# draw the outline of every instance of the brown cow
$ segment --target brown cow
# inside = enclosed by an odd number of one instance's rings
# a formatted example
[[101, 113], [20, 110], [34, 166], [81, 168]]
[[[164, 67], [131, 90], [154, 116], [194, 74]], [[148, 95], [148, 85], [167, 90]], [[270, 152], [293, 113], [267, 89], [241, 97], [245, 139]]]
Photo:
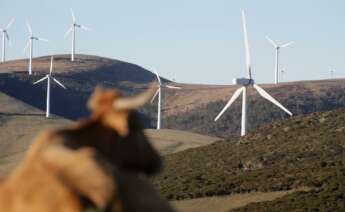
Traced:
[[[120, 93], [114, 90], [96, 89], [89, 102], [89, 107], [93, 113], [90, 118], [63, 129], [47, 131], [37, 138], [29, 150], [25, 160], [5, 181], [0, 191], [0, 211], [81, 211], [85, 205], [80, 201], [80, 197], [87, 199], [97, 207], [102, 208], [108, 207], [108, 210], [119, 211], [123, 208], [117, 195], [116, 179], [120, 171], [150, 174], [154, 174], [160, 169], [161, 163], [160, 157], [152, 147], [143, 133], [142, 126], [137, 114], [134, 110], [141, 106], [153, 96], [155, 89], [155, 86], [137, 97], [127, 98], [121, 97]], [[165, 211], [171, 211], [169, 205], [165, 204]], [[125, 212], [130, 210], [124, 206]]]

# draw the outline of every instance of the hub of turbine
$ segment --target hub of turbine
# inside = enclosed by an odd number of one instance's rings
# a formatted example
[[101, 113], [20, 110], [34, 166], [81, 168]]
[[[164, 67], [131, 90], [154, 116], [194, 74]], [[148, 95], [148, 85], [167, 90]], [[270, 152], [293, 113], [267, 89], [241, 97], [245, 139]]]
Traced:
[[254, 80], [249, 78], [234, 78], [233, 80], [233, 84], [245, 86], [253, 85], [254, 84]]

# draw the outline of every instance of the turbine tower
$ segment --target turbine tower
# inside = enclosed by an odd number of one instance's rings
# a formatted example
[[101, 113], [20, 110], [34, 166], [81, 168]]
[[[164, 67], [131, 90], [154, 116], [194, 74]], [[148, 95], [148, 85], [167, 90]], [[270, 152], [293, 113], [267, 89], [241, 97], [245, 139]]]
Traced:
[[242, 109], [241, 130], [241, 136], [245, 136], [247, 131], [247, 89], [250, 87], [254, 87], [262, 97], [268, 100], [283, 110], [291, 116], [292, 116], [292, 113], [266, 92], [266, 91], [256, 84], [252, 78], [251, 69], [251, 64], [249, 44], [247, 32], [246, 23], [245, 13], [246, 12], [242, 11], [242, 15], [244, 35], [245, 56], [246, 60], [246, 66], [247, 78], [235, 78], [233, 83], [242, 86], [235, 91], [234, 95], [231, 98], [226, 105], [218, 115], [215, 119], [216, 122], [223, 114], [233, 103], [242, 93]]
[[43, 38], [35, 37], [32, 31], [32, 29], [29, 23], [27, 21], [27, 27], [29, 32], [29, 36], [28, 41], [24, 49], [25, 52], [28, 47], [29, 49], [29, 64], [28, 71], [30, 76], [32, 73], [32, 65], [33, 49], [33, 44], [34, 40], [41, 41], [49, 42], [48, 41], [48, 40]]
[[295, 42], [289, 42], [282, 45], [279, 45], [267, 36], [266, 37], [266, 38], [274, 47], [276, 51], [275, 54], [275, 84], [278, 84], [279, 82], [279, 57], [280, 49], [283, 48], [287, 47], [293, 44]]
[[334, 77], [334, 69], [330, 69], [330, 74], [332, 80]]
[[72, 20], [72, 24], [71, 26], [65, 34], [65, 37], [69, 35], [72, 31], [72, 40], [71, 57], [71, 61], [74, 61], [75, 49], [75, 32], [76, 28], [80, 28], [86, 31], [92, 30], [91, 29], [82, 25], [76, 23], [76, 19], [74, 13], [75, 12], [71, 9]]
[[179, 87], [168, 85], [162, 85], [162, 83], [159, 75], [155, 72], [158, 82], [158, 87], [156, 92], [152, 98], [151, 101], [151, 105], [157, 96], [158, 96], [158, 100], [157, 107], [158, 105], [157, 114], [157, 130], [161, 129], [161, 96], [162, 88], [175, 89], [181, 89], [181, 87]]
[[6, 39], [11, 43], [8, 33], [8, 29], [10, 28], [13, 23], [15, 19], [13, 18], [7, 25], [5, 28], [0, 28], [0, 30], [2, 33], [2, 53], [1, 62], [5, 62], [6, 44]]
[[50, 116], [50, 84], [51, 80], [55, 81], [58, 85], [65, 89], [67, 88], [60, 82], [52, 76], [53, 64], [53, 56], [51, 56], [50, 70], [49, 74], [48, 74], [44, 77], [34, 83], [35, 84], [37, 84], [47, 79], [47, 88], [46, 105], [46, 117], [49, 118]]
[[286, 73], [286, 68], [282, 68], [280, 72], [281, 76], [280, 74], [280, 82], [284, 81], [283, 80], [283, 77]]

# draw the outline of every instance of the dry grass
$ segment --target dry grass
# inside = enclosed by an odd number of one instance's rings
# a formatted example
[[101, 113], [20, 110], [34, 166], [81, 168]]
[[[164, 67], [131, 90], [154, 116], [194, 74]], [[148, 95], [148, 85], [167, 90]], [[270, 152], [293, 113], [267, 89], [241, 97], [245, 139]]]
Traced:
[[208, 211], [217, 212], [226, 212], [235, 209], [243, 207], [249, 204], [263, 202], [272, 201], [285, 196], [292, 193], [301, 191], [306, 192], [311, 189], [305, 187], [301, 187], [301, 188], [284, 191], [266, 192], [255, 192], [243, 194], [236, 194], [228, 196], [218, 197], [212, 197], [195, 199], [178, 201], [171, 201], [172, 205], [180, 212], [210, 212]]
[[208, 145], [218, 140], [218, 138], [214, 137], [207, 136], [199, 134], [187, 132], [176, 130], [165, 129], [157, 130], [148, 129], [144, 131], [151, 141], [154, 147], [158, 150], [164, 155], [179, 152], [188, 149]]

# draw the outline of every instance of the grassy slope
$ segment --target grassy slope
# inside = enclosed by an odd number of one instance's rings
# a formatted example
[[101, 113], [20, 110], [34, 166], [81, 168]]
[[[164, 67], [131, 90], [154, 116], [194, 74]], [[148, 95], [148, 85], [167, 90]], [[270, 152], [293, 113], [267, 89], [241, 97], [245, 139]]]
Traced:
[[19, 161], [23, 158], [25, 151], [31, 143], [35, 136], [41, 131], [46, 128], [61, 126], [70, 123], [70, 121], [56, 117], [46, 120], [44, 112], [28, 105], [4, 94], [0, 92], [0, 100], [1, 104], [0, 113], [0, 173], [3, 174], [9, 170]]
[[[31, 143], [37, 134], [47, 128], [51, 128], [60, 127], [73, 122], [56, 116], [46, 120], [44, 112], [6, 95], [6, 94], [0, 92], [0, 99], [1, 105], [0, 112], [0, 174], [3, 174], [10, 170], [17, 162], [23, 158], [25, 151]], [[152, 130], [144, 130], [152, 141], [153, 145], [163, 154], [168, 154], [191, 148], [209, 144], [217, 140], [217, 138], [196, 134], [174, 130], [169, 130], [165, 129], [160, 131]]]
[[176, 130], [166, 129], [162, 129], [158, 131], [156, 130], [148, 129], [144, 131], [149, 138], [156, 149], [160, 151], [162, 155], [170, 154], [182, 151], [188, 149], [208, 145], [218, 140], [218, 138], [214, 137], [207, 136], [199, 134], [182, 131]]
[[[273, 205], [277, 204], [277, 210], [282, 209], [290, 210], [293, 206], [309, 209], [322, 206], [326, 209], [334, 210], [344, 206], [345, 178], [345, 159], [344, 155], [345, 141], [345, 109], [341, 109], [330, 112], [317, 113], [304, 117], [295, 117], [285, 122], [271, 124], [256, 130], [245, 138], [234, 137], [224, 141], [215, 143], [208, 146], [188, 150], [172, 155], [166, 156], [166, 166], [164, 171], [158, 176], [153, 179], [155, 185], [168, 199], [185, 199], [212, 196], [218, 196], [256, 191], [274, 191], [287, 190], [304, 186], [317, 189], [309, 192], [295, 194], [283, 198], [283, 203], [272, 202]], [[261, 207], [263, 212], [269, 208], [274, 208], [269, 202], [259, 206], [253, 204], [252, 210]]]

